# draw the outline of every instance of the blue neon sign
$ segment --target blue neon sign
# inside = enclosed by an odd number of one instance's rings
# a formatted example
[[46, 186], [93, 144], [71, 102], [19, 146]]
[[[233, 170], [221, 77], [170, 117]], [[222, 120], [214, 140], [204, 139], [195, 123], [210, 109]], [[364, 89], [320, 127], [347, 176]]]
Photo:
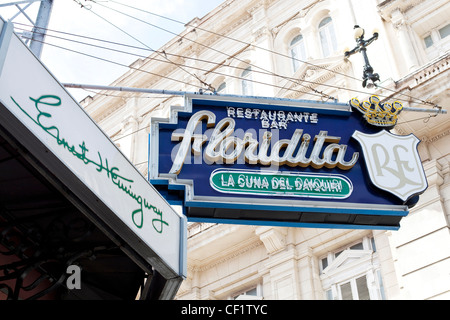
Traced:
[[[273, 100], [266, 103], [252, 99], [227, 98], [214, 96], [188, 96], [186, 100], [186, 107], [173, 110], [171, 120], [153, 119], [150, 140], [150, 179], [168, 199], [176, 200], [186, 208], [185, 213], [191, 221], [209, 221], [238, 223], [348, 228], [377, 228], [397, 229], [402, 216], [408, 214], [408, 206], [424, 188], [418, 187], [408, 194], [407, 186], [403, 197], [375, 183], [367, 169], [368, 147], [364, 148], [364, 138], [354, 135], [361, 133], [370, 137], [386, 131], [365, 121], [361, 112], [356, 112], [347, 104], [300, 101], [289, 102]], [[386, 152], [378, 157], [379, 173], [387, 173], [395, 157]]]

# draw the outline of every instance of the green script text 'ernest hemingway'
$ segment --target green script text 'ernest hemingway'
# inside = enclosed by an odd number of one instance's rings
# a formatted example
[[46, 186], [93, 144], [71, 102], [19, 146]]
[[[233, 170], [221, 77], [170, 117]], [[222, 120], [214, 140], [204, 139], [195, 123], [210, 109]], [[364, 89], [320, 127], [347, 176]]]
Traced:
[[58, 96], [52, 95], [43, 95], [37, 99], [30, 97], [30, 100], [34, 102], [34, 106], [38, 113], [35, 118], [32, 116], [11, 97], [12, 100], [20, 109], [27, 116], [37, 125], [48, 134], [56, 140], [57, 144], [66, 150], [81, 161], [86, 165], [92, 165], [96, 167], [96, 171], [100, 173], [105, 172], [110, 182], [125, 194], [134, 200], [140, 207], [132, 212], [131, 215], [133, 223], [137, 228], [142, 228], [144, 224], [144, 208], [153, 211], [158, 217], [152, 219], [152, 227], [159, 233], [163, 232], [164, 225], [168, 226], [169, 224], [163, 220], [163, 212], [159, 209], [151, 204], [141, 195], [134, 193], [131, 189], [134, 181], [119, 175], [119, 168], [115, 167], [109, 167], [108, 160], [103, 158], [100, 152], [98, 152], [98, 162], [88, 158], [87, 154], [89, 150], [84, 141], [76, 147], [60, 135], [60, 129], [55, 125], [44, 124], [43, 122], [52, 118], [52, 113], [40, 110], [44, 106], [57, 107], [61, 107], [61, 100]]

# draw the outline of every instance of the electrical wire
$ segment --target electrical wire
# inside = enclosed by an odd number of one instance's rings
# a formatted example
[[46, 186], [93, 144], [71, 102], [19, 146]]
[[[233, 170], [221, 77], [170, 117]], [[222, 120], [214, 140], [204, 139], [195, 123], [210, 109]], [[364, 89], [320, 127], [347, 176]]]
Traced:
[[[197, 79], [203, 84], [211, 88], [211, 86], [198, 78], [198, 76], [186, 70], [178, 64], [165, 57], [170, 56], [179, 57], [185, 59], [192, 59], [206, 63], [215, 64], [217, 69], [219, 63], [180, 55], [172, 54], [166, 52], [162, 53], [151, 48], [133, 36], [96, 13], [90, 9], [89, 11], [93, 13], [103, 20], [109, 23], [141, 44], [146, 47], [146, 49], [141, 47], [127, 45], [115, 42], [95, 38], [72, 34], [70, 35], [98, 41], [107, 42], [111, 44], [130, 47], [131, 48], [149, 51], [166, 58], [165, 60], [158, 59], [123, 51], [91, 44], [84, 42], [64, 38], [56, 36], [53, 37], [81, 44], [92, 46], [103, 49], [110, 50], [120, 53], [131, 55], [145, 59], [149, 59], [163, 63], [168, 63], [173, 64]], [[156, 76], [188, 85], [192, 85], [194, 84], [185, 82], [172, 78], [163, 76], [144, 70], [119, 63], [111, 60], [88, 54], [56, 45], [44, 41], [43, 43], [62, 49], [114, 64], [150, 74]], [[298, 81], [304, 81], [313, 84], [326, 86], [331, 88], [367, 94], [367, 92], [339, 87], [310, 81], [296, 79], [294, 78], [282, 76], [269, 71], [265, 71], [264, 68], [256, 67], [264, 71], [253, 70], [253, 72], [268, 75], [273, 75], [293, 82], [299, 85]], [[408, 97], [408, 98], [420, 101], [425, 104], [430, 104], [430, 102], [404, 94], [399, 93], [399, 92], [378, 86], [380, 88]], [[297, 59], [300, 61], [312, 65], [312, 66], [349, 77], [355, 80], [362, 81], [348, 75], [337, 72]], [[145, 129], [149, 126], [145, 126], [133, 132], [129, 133], [114, 140], [114, 142], [127, 137]], [[188, 67], [197, 70], [226, 76], [230, 78], [230, 75], [226, 75], [222, 73], [195, 67]], [[430, 116], [397, 123], [400, 124], [404, 124], [415, 121], [422, 120], [426, 121], [435, 116]], [[292, 89], [261, 82], [250, 80], [251, 82], [258, 83], [284, 89], [286, 90], [297, 91]], [[292, 59], [292, 57], [267, 49], [261, 47], [261, 49]], [[238, 41], [244, 44], [251, 45], [245, 42], [228, 37], [229, 36], [219, 35], [228, 39]], [[141, 98], [163, 99], [167, 97], [138, 97]], [[217, 35], [220, 34], [196, 27], [197, 29], [213, 33]], [[107, 96], [115, 96], [113, 95], [94, 92], [97, 94], [101, 94]], [[65, 32], [46, 29], [51, 31], [64, 33]], [[243, 70], [246, 68], [232, 67], [234, 68]], [[323, 97], [323, 93], [321, 93], [315, 95]], [[180, 22], [169, 18], [166, 18], [173, 21]], [[233, 78], [244, 79], [241, 77], [235, 77]], [[121, 4], [112, 0], [111, 0], [111, 2]], [[306, 92], [301, 92], [307, 94], [314, 94]], [[201, 89], [203, 87], [196, 86]], [[168, 30], [162, 29], [162, 30], [166, 31]], [[226, 55], [225, 53], [221, 52], [221, 53]], [[84, 89], [84, 90], [88, 91], [90, 90]]]
[[[68, 41], [75, 43], [80, 44], [86, 45], [102, 49], [110, 50], [116, 52], [134, 56], [136, 57], [164, 63], [168, 63], [168, 62], [157, 58], [151, 57], [129, 52], [106, 47], [89, 43], [57, 36], [53, 35], [47, 33], [46, 36]], [[171, 54], [165, 51], [164, 54], [188, 60], [189, 59], [200, 62], [205, 63], [213, 64], [216, 66], [210, 70], [193, 66], [189, 67], [206, 73], [213, 73], [215, 74], [243, 80], [244, 78], [237, 76], [230, 75], [214, 71], [217, 67], [217, 62], [212, 62], [207, 60], [195, 58], [190, 57], [181, 55]], [[157, 52], [152, 49], [147, 49], [140, 47], [132, 46], [115, 42], [89, 37], [78, 35], [71, 33], [61, 32], [63, 34], [85, 38], [92, 40], [101, 41], [110, 44], [124, 46], [136, 49], [147, 50], [153, 52]], [[301, 81], [317, 85], [321, 85], [329, 87], [336, 89], [340, 89], [340, 87], [306, 80]], [[253, 73], [258, 73], [264, 75], [273, 75], [273, 73], [256, 70], [252, 70]], [[285, 79], [289, 79], [293, 81], [297, 81], [299, 79], [277, 75], [276, 76]], [[231, 68], [243, 71], [247, 68], [241, 67], [236, 66]], [[45, 29], [48, 31], [56, 32], [60, 32], [55, 30]], [[249, 80], [247, 81], [258, 83], [257, 81], [253, 80]], [[21, 30], [27, 30], [25, 29], [16, 27], [16, 29]], [[22, 38], [29, 39], [25, 34]], [[263, 84], [273, 86], [272, 84], [262, 83]], [[357, 92], [366, 93], [361, 91], [355, 90]], [[278, 86], [278, 88], [283, 88], [285, 87]], [[287, 90], [291, 90], [293, 89], [285, 88]]]
[[[89, 57], [97, 59], [105, 62], [109, 62], [117, 65], [129, 68], [163, 78], [169, 80], [175, 81], [187, 85], [191, 85], [195, 86], [200, 89], [203, 89], [203, 87], [187, 82], [183, 81], [159, 74], [148, 71], [141, 68], [132, 67], [109, 59], [103, 58], [89, 54], [79, 51], [71, 49], [58, 45], [50, 43], [46, 41], [36, 40], [47, 45], [68, 51], [74, 53], [80, 54]], [[275, 87], [278, 88], [283, 88], [283, 87], [256, 80], [248, 80], [254, 83]], [[320, 95], [308, 92], [304, 92], [302, 91], [289, 88], [288, 90], [300, 93], [318, 96], [323, 97]], [[236, 76], [228, 75], [214, 71], [213, 73], [238, 79], [243, 80], [244, 78]], [[195, 67], [190, 68], [206, 71], [203, 69]], [[154, 60], [156, 61], [165, 62], [158, 59]], [[103, 47], [103, 49], [108, 49], [110, 48]], [[99, 45], [95, 47], [100, 47]]]
[[[257, 70], [253, 70], [254, 73], [268, 74], [283, 78], [293, 82], [299, 85], [298, 81], [301, 81], [311, 83], [313, 85], [320, 85], [331, 88], [367, 94], [367, 92], [353, 89], [343, 88], [327, 84], [287, 77], [278, 75], [271, 72], [266, 72]], [[80, 37], [87, 39], [106, 42], [111, 44], [125, 46], [136, 49], [145, 50], [158, 53], [161, 57], [161, 53], [152, 49], [146, 45], [123, 30], [121, 30], [134, 39], [147, 47], [146, 49], [140, 47], [132, 46], [110, 41], [98, 39], [96, 38], [78, 35], [49, 29], [44, 30], [63, 33], [62, 34]], [[167, 52], [164, 52], [164, 56], [170, 55], [173, 56], [180, 57], [184, 59], [191, 59], [207, 63], [215, 64], [217, 69], [218, 63], [196, 58], [188, 57], [179, 55], [171, 54]], [[140, 57], [145, 59], [150, 57], [135, 54], [127, 52], [114, 49], [97, 46], [104, 49], [113, 50], [117, 52], [128, 54]], [[190, 67], [207, 73], [213, 73], [222, 75], [230, 77], [231, 76], [209, 70], [207, 70], [200, 68]], [[288, 88], [277, 86], [272, 85], [272, 86], [283, 89], [287, 90], [300, 92], [304, 94], [311, 94], [311, 93], [299, 91]], [[81, 43], [88, 45], [95, 46], [91, 44], [59, 37], [61, 39]], [[158, 59], [153, 58], [154, 61], [165, 62]], [[246, 68], [232, 67], [234, 68], [243, 70]], [[196, 78], [200, 80], [196, 75], [192, 75], [192, 73], [188, 73]], [[172, 20], [182, 23], [178, 21], [170, 18], [165, 18]], [[268, 86], [272, 84], [262, 83]], [[418, 99], [410, 96], [409, 97], [417, 100]], [[378, 95], [381, 97], [388, 97], [386, 96]], [[241, 79], [243, 78], [237, 77], [233, 77], [236, 78]], [[256, 81], [252, 81], [256, 83], [261, 83]], [[315, 67], [321, 68], [319, 65]], [[147, 11], [143, 12], [151, 13]], [[169, 59], [169, 63], [172, 63]], [[141, 9], [135, 8], [137, 10]], [[157, 16], [164, 17], [159, 15]], [[277, 53], [272, 51], [270, 52]], [[116, 3], [118, 2], [112, 1]]]
[[[189, 23], [186, 24], [178, 20], [166, 17], [141, 9], [128, 5], [123, 4], [116, 1], [111, 0], [111, 2], [127, 7], [162, 18], [171, 21], [181, 24], [187, 27], [192, 27], [194, 31], [197, 29], [230, 40], [238, 42], [245, 45], [252, 46], [255, 48], [263, 50], [268, 52], [274, 54], [278, 55], [310, 65], [315, 67], [346, 76], [349, 76], [342, 73], [332, 70], [327, 69], [324, 67], [313, 64], [310, 62], [305, 61], [262, 47], [237, 39], [221, 34], [201, 28], [197, 26], [190, 25]], [[159, 29], [170, 33], [173, 35], [180, 37], [180, 39], [185, 39], [222, 54], [226, 54], [220, 51], [213, 48], [197, 42], [188, 38], [184, 38], [177, 34], [155, 25], [134, 17], [111, 8], [102, 4], [97, 3], [95, 0], [87, 0], [98, 4], [104, 7], [127, 16]], [[315, 89], [311, 87], [306, 87], [315, 92], [320, 94], [324, 97], [328, 99], [337, 100], [337, 99]], [[282, 77], [298, 85], [303, 85], [298, 81], [307, 82], [303, 80], [297, 79], [293, 82], [290, 78]], [[319, 0], [312, 4], [311, 4], [304, 8], [309, 10], [316, 4], [323, 0]], [[279, 76], [267, 70], [255, 65], [249, 64], [250, 65], [270, 73], [272, 73], [272, 75]], [[248, 62], [238, 59], [241, 62], [247, 63]], [[360, 81], [359, 79], [355, 78], [353, 79]]]
[[[148, 56], [141, 55], [134, 53], [129, 52], [106, 47], [85, 42], [66, 38], [50, 34], [47, 34], [48, 37], [54, 37], [54, 38], [71, 42], [84, 45], [91, 46], [102, 49], [109, 50], [119, 53], [130, 55], [140, 58], [149, 59]], [[69, 35], [107, 43], [112, 44], [144, 50], [151, 51], [155, 51], [148, 49], [124, 44], [90, 37], [48, 29], [46, 31], [61, 33], [65, 35]], [[313, 84], [321, 85], [337, 89], [360, 93], [366, 94], [366, 92], [354, 89], [344, 88], [332, 85], [319, 83], [311, 81], [309, 82]], [[192, 66], [191, 68], [201, 71], [239, 79], [242, 80], [243, 78], [236, 76], [225, 74], [215, 71], [208, 70]], [[261, 83], [261, 84], [274, 86], [279, 88], [283, 87], [265, 83], [249, 80], [256, 83]], [[215, 64], [216, 63], [205, 60], [193, 58], [191, 59], [203, 61], [202, 62]], [[314, 95], [313, 93], [303, 92], [292, 89], [287, 88], [287, 90], [309, 94]], [[155, 58], [151, 58], [151, 60], [166, 63], [168, 62], [166, 61]], [[175, 56], [187, 59], [191, 58], [179, 55], [173, 55]], [[255, 73], [270, 74], [268, 73], [256, 70]], [[22, 28], [16, 27], [16, 29], [21, 30], [27, 30]], [[244, 70], [245, 68], [234, 67], [237, 69]], [[381, 97], [387, 97], [389, 96], [378, 95]], [[17, 23], [16, 24], [22, 25], [24, 24]], [[52, 45], [48, 41], [47, 44]], [[289, 79], [295, 80], [295, 78], [291, 78]], [[24, 38], [28, 38], [25, 35]], [[63, 49], [65, 47], [60, 47]], [[64, 49], [71, 50], [66, 48]], [[81, 52], [78, 53], [82, 54]]]
[[103, 58], [86, 53], [71, 49], [67, 48], [54, 44], [39, 40], [35, 40], [37, 41], [45, 44], [51, 46], [71, 52], [86, 56], [92, 58], [105, 62], [111, 63], [117, 65], [138, 71], [142, 72], [169, 80], [181, 83], [186, 85], [190, 85], [198, 87], [200, 89], [202, 89], [202, 87], [197, 85], [180, 80], [169, 77], [138, 68], [124, 64], [104, 58]]
[[[123, 98], [123, 95], [118, 95], [106, 93], [101, 92], [89, 89], [83, 88], [81, 89], [84, 90], [84, 91], [98, 95], [102, 95], [108, 97], [112, 97]], [[168, 99], [168, 97], [166, 96], [138, 96], [134, 98], [145, 99]]]
[[[361, 81], [360, 79], [332, 70], [330, 70], [324, 67], [316, 65], [310, 62], [289, 56], [285, 54], [278, 52], [262, 47], [225, 35], [196, 26], [171, 18], [167, 17], [145, 10], [128, 5], [112, 0], [108, 1], [114, 3], [136, 10], [170, 21], [183, 25], [186, 27], [191, 27], [211, 34], [246, 45], [251, 45], [256, 48], [266, 51], [273, 54], [277, 55], [309, 65], [318, 68], [335, 73], [336, 74], [352, 78], [352, 79], [357, 81]], [[290, 19], [294, 18], [297, 15], [303, 10], [309, 10], [316, 4], [324, 0], [319, 0], [313, 3], [302, 9], [298, 12], [292, 17]], [[152, 24], [146, 23], [157, 28], [159, 27]], [[114, 10], [102, 4], [100, 5], [113, 10]], [[93, 2], [99, 4], [94, 0], [87, 0]], [[180, 35], [170, 32], [178, 37]], [[164, 29], [160, 28], [161, 30], [168, 31]]]
[[432, 114], [434, 115], [429, 114], [427, 117], [423, 117], [414, 119], [401, 122], [398, 122], [397, 125], [407, 124], [411, 122], [420, 121], [418, 120], [423, 120], [424, 123], [428, 123], [430, 119], [435, 117], [438, 115], [436, 114]]
[[[69, 41], [79, 44], [82, 44], [98, 48], [107, 50], [111, 50], [115, 52], [126, 54], [145, 59], [148, 59], [148, 56], [145, 56], [119, 50], [97, 45], [92, 44], [75, 40], [73, 40], [53, 35], [47, 34], [48, 37], [54, 37], [58, 39]], [[190, 68], [204, 72], [213, 73], [219, 75], [226, 76], [230, 78], [235, 78], [241, 80], [245, 79], [244, 78], [237, 76], [230, 75], [197, 67], [192, 66]], [[280, 86], [264, 82], [253, 80], [247, 80], [254, 83], [271, 86], [282, 89], [285, 88]], [[285, 89], [287, 90], [322, 97], [322, 96], [317, 94], [306, 92], [301, 91], [289, 88]], [[52, 44], [47, 42], [41, 41], [42, 42], [52, 46], [71, 51], [71, 49]], [[167, 61], [155, 58], [149, 58], [153, 61], [156, 61], [164, 63], [167, 63]], [[269, 74], [268, 73], [256, 70], [255, 73]], [[73, 50], [73, 52], [82, 54], [84, 53]], [[323, 85], [319, 83], [311, 82], [312, 84]], [[27, 35], [22, 36], [26, 39], [28, 39]], [[340, 88], [337, 86], [331, 86], [337, 89]], [[245, 70], [245, 68], [239, 68], [237, 69]], [[294, 80], [296, 78], [290, 78]], [[104, 61], [107, 59], [103, 59]], [[186, 82], [183, 83], [187, 84]]]
[[[249, 44], [247, 42], [225, 35], [196, 26], [190, 25], [188, 22], [187, 24], [175, 19], [166, 17], [158, 14], [129, 5], [121, 3], [117, 1], [113, 0], [109, 0], [109, 2], [115, 3], [126, 7], [146, 13], [155, 16], [177, 23], [182, 24], [187, 27], [190, 27], [206, 32], [234, 41], [245, 44]], [[330, 70], [324, 67], [316, 65], [310, 62], [296, 58], [295, 59], [285, 54], [278, 52], [259, 46], [253, 45], [254, 47], [271, 53], [277, 55], [291, 59], [293, 59], [306, 64], [346, 77], [359, 82], [362, 82], [362, 80], [352, 76], [334, 70]], [[381, 85], [374, 85], [378, 88], [388, 91], [392, 92], [395, 94], [404, 96], [412, 100], [418, 101], [422, 104], [429, 105], [436, 107], [434, 103], [423, 99], [414, 97], [410, 95], [396, 91], [396, 90], [380, 86]], [[323, 0], [319, 0], [302, 9], [303, 10], [307, 9], [309, 10], [316, 4]], [[87, 0], [93, 2], [98, 4], [95, 0]], [[110, 8], [106, 6], [102, 4], [103, 7]], [[397, 100], [403, 100], [402, 98]]]
[[[170, 63], [165, 60], [163, 60], [130, 52], [107, 47], [81, 41], [58, 36], [46, 33], [47, 37], [50, 37], [75, 43], [111, 51], [118, 53], [130, 55], [135, 57], [163, 63]], [[125, 44], [81, 35], [49, 29], [45, 30], [63, 34], [90, 40], [94, 40], [98, 42], [102, 42], [119, 46], [123, 46], [129, 48], [142, 50], [146, 51], [155, 52], [155, 50]], [[355, 89], [348, 88], [344, 88], [334, 85], [315, 82], [314, 81], [302, 80], [315, 85], [320, 85], [331, 88], [341, 90], [357, 93], [367, 94], [367, 92]], [[218, 72], [217, 71], [191, 66], [190, 68], [207, 73], [211, 73], [241, 80], [244, 78], [235, 76]], [[186, 59], [186, 60], [190, 59], [204, 63], [217, 65], [217, 63], [202, 59], [194, 58], [165, 52], [166, 55], [170, 55], [179, 58]], [[274, 85], [271, 84], [258, 82], [250, 79], [249, 81], [277, 87], [290, 91], [294, 91], [313, 95], [321, 97], [321, 96], [306, 92], [297, 91], [297, 90]], [[272, 73], [256, 70], [252, 72], [267, 75], [272, 75]], [[289, 79], [293, 81], [298, 80], [295, 78], [276, 75], [285, 79]], [[245, 68], [237, 66], [233, 68], [243, 71]], [[377, 95], [380, 97], [390, 98], [390, 96], [382, 95]], [[27, 29], [16, 27], [19, 30], [27, 30]], [[20, 23], [14, 23], [20, 25], [25, 25]], [[28, 39], [27, 35], [22, 37]]]
[[135, 134], [139, 132], [148, 128], [150, 128], [151, 124], [147, 125], [136, 130], [124, 135], [114, 139], [111, 140], [114, 142], [116, 142], [122, 139]]
[[170, 63], [174, 65], [178, 68], [179, 68], [191, 76], [195, 77], [201, 83], [205, 86], [210, 90], [212, 89], [211, 85], [205, 82], [198, 78], [198, 76], [190, 72], [181, 66], [181, 65], [174, 62], [164, 55], [159, 53], [159, 52], [154, 50], [143, 42], [138, 39], [127, 32], [118, 26], [92, 10], [92, 8], [86, 8], [87, 10], [102, 20], [111, 25], [117, 29], [133, 39], [151, 50], [155, 52], [159, 55], [163, 57]]
[[[153, 27], [169, 33], [181, 39], [185, 39], [194, 43], [219, 53], [229, 56], [229, 55], [212, 47], [210, 47], [204, 44], [188, 38], [183, 37], [171, 31], [158, 26], [128, 14], [112, 8], [98, 2], [94, 0], [87, 0], [96, 4], [128, 17], [132, 19], [136, 20]], [[333, 100], [337, 100], [336, 98], [326, 94], [313, 88], [310, 86], [306, 86], [300, 83], [301, 80], [297, 79], [294, 84], [300, 85], [311, 90], [316, 93], [321, 95], [324, 98]], [[263, 68], [252, 64], [238, 58], [234, 57], [234, 59], [238, 60], [241, 62], [245, 63], [249, 66], [251, 66], [270, 73], [275, 76], [279, 76], [269, 70]], [[250, 45], [250, 44], [243, 42], [246, 45]]]
[[[183, 22], [170, 18], [160, 15], [141, 9], [117, 2], [118, 1], [111, 0], [111, 2], [137, 10], [150, 14], [172, 21], [179, 23], [184, 24]], [[430, 102], [417, 98], [416, 98], [406, 94], [400, 93], [397, 91], [379, 86], [378, 87], [395, 93], [400, 95], [409, 97], [411, 99], [420, 101], [425, 104], [431, 105], [434, 107], [440, 107]], [[195, 28], [203, 31], [212, 33], [226, 38], [231, 40], [238, 41], [245, 44], [249, 44], [245, 42], [223, 35], [198, 27]], [[293, 82], [299, 85], [299, 81], [309, 82], [305, 80], [301, 80], [293, 78], [286, 77], [281, 77], [283, 78]], [[311, 81], [308, 83], [319, 85], [327, 86], [333, 88], [343, 89], [343, 88], [326, 84], [316, 83]], [[293, 58], [275, 51], [269, 50], [265, 48], [260, 48], [269, 51], [275, 54], [284, 56], [292, 59]], [[366, 92], [358, 90], [348, 89], [344, 89], [345, 90], [366, 94], [371, 94]], [[82, 4], [78, 0], [73, 0], [87, 9], [91, 9], [91, 6], [86, 6]], [[310, 10], [312, 6], [323, 0], [319, 0], [309, 5], [306, 9]], [[331, 72], [335, 72], [335, 70], [329, 70], [323, 67], [315, 65], [310, 63], [312, 65], [318, 68], [322, 68]], [[340, 74], [344, 76], [350, 77], [353, 79], [360, 81], [360, 80], [345, 74], [339, 73], [337, 72], [335, 73]], [[280, 76], [273, 73], [269, 73], [280, 78]], [[201, 81], [196, 75], [191, 75]], [[296, 59], [301, 62], [308, 63], [308, 62]], [[134, 39], [138, 41], [142, 44], [146, 45], [141, 42], [133, 37]], [[168, 53], [164, 51], [164, 55], [168, 55]], [[253, 72], [258, 72], [257, 70], [253, 70]], [[154, 50], [150, 48], [154, 52], [158, 52]], [[298, 13], [291, 18], [291, 19], [297, 15]], [[161, 29], [169, 32], [171, 32], [167, 30]], [[131, 38], [132, 36], [127, 33]], [[93, 1], [93, 2], [98, 4], [97, 2]], [[190, 26], [188, 23], [186, 26]], [[138, 46], [133, 48], [139, 48]], [[184, 57], [186, 59], [190, 57]], [[207, 62], [204, 59], [203, 62]], [[208, 62], [211, 63], [216, 63], [214, 62]], [[126, 33], [123, 29], [122, 31]], [[383, 97], [382, 95], [378, 96]], [[388, 97], [389, 96], [383, 96]]]

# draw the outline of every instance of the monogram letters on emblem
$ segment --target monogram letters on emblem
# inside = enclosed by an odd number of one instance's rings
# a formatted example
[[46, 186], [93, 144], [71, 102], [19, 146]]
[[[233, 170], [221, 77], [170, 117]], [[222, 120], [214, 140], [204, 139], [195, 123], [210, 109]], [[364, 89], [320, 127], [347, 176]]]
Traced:
[[379, 188], [389, 192], [406, 201], [414, 195], [422, 193], [427, 187], [426, 177], [417, 150], [417, 146], [420, 141], [413, 135], [403, 136], [395, 135], [383, 130], [375, 134], [367, 134], [357, 131], [352, 136], [360, 143], [365, 159], [370, 178], [373, 184]]
[[[400, 149], [407, 155], [408, 150], [402, 145], [397, 145], [393, 146], [392, 151], [394, 158], [395, 159], [391, 159], [388, 151], [384, 145], [377, 143], [379, 144], [373, 144], [371, 150], [374, 156], [375, 166], [376, 171], [378, 176], [384, 176], [384, 171], [388, 171], [392, 175], [398, 179], [398, 184], [394, 188], [396, 189], [404, 187], [406, 184], [417, 185], [421, 184], [407, 178], [407, 173], [413, 173], [415, 169], [410, 167], [410, 160], [401, 160]], [[384, 157], [384, 161], [385, 162], [381, 163], [380, 158], [380, 154], [382, 152]], [[393, 168], [389, 167], [388, 164], [392, 164]]]

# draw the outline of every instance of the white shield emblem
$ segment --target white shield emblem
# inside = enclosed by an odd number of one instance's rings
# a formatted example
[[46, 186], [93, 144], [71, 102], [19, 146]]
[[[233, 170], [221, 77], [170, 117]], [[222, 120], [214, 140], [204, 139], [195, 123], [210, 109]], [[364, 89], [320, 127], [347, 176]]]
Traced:
[[417, 150], [417, 146], [420, 140], [412, 134], [405, 136], [395, 135], [383, 130], [375, 134], [364, 134], [356, 130], [352, 136], [360, 143], [365, 159], [370, 178], [373, 184], [377, 187], [395, 195], [405, 202], [412, 196], [422, 193], [427, 187], [427, 183], [426, 178], [420, 158]]

